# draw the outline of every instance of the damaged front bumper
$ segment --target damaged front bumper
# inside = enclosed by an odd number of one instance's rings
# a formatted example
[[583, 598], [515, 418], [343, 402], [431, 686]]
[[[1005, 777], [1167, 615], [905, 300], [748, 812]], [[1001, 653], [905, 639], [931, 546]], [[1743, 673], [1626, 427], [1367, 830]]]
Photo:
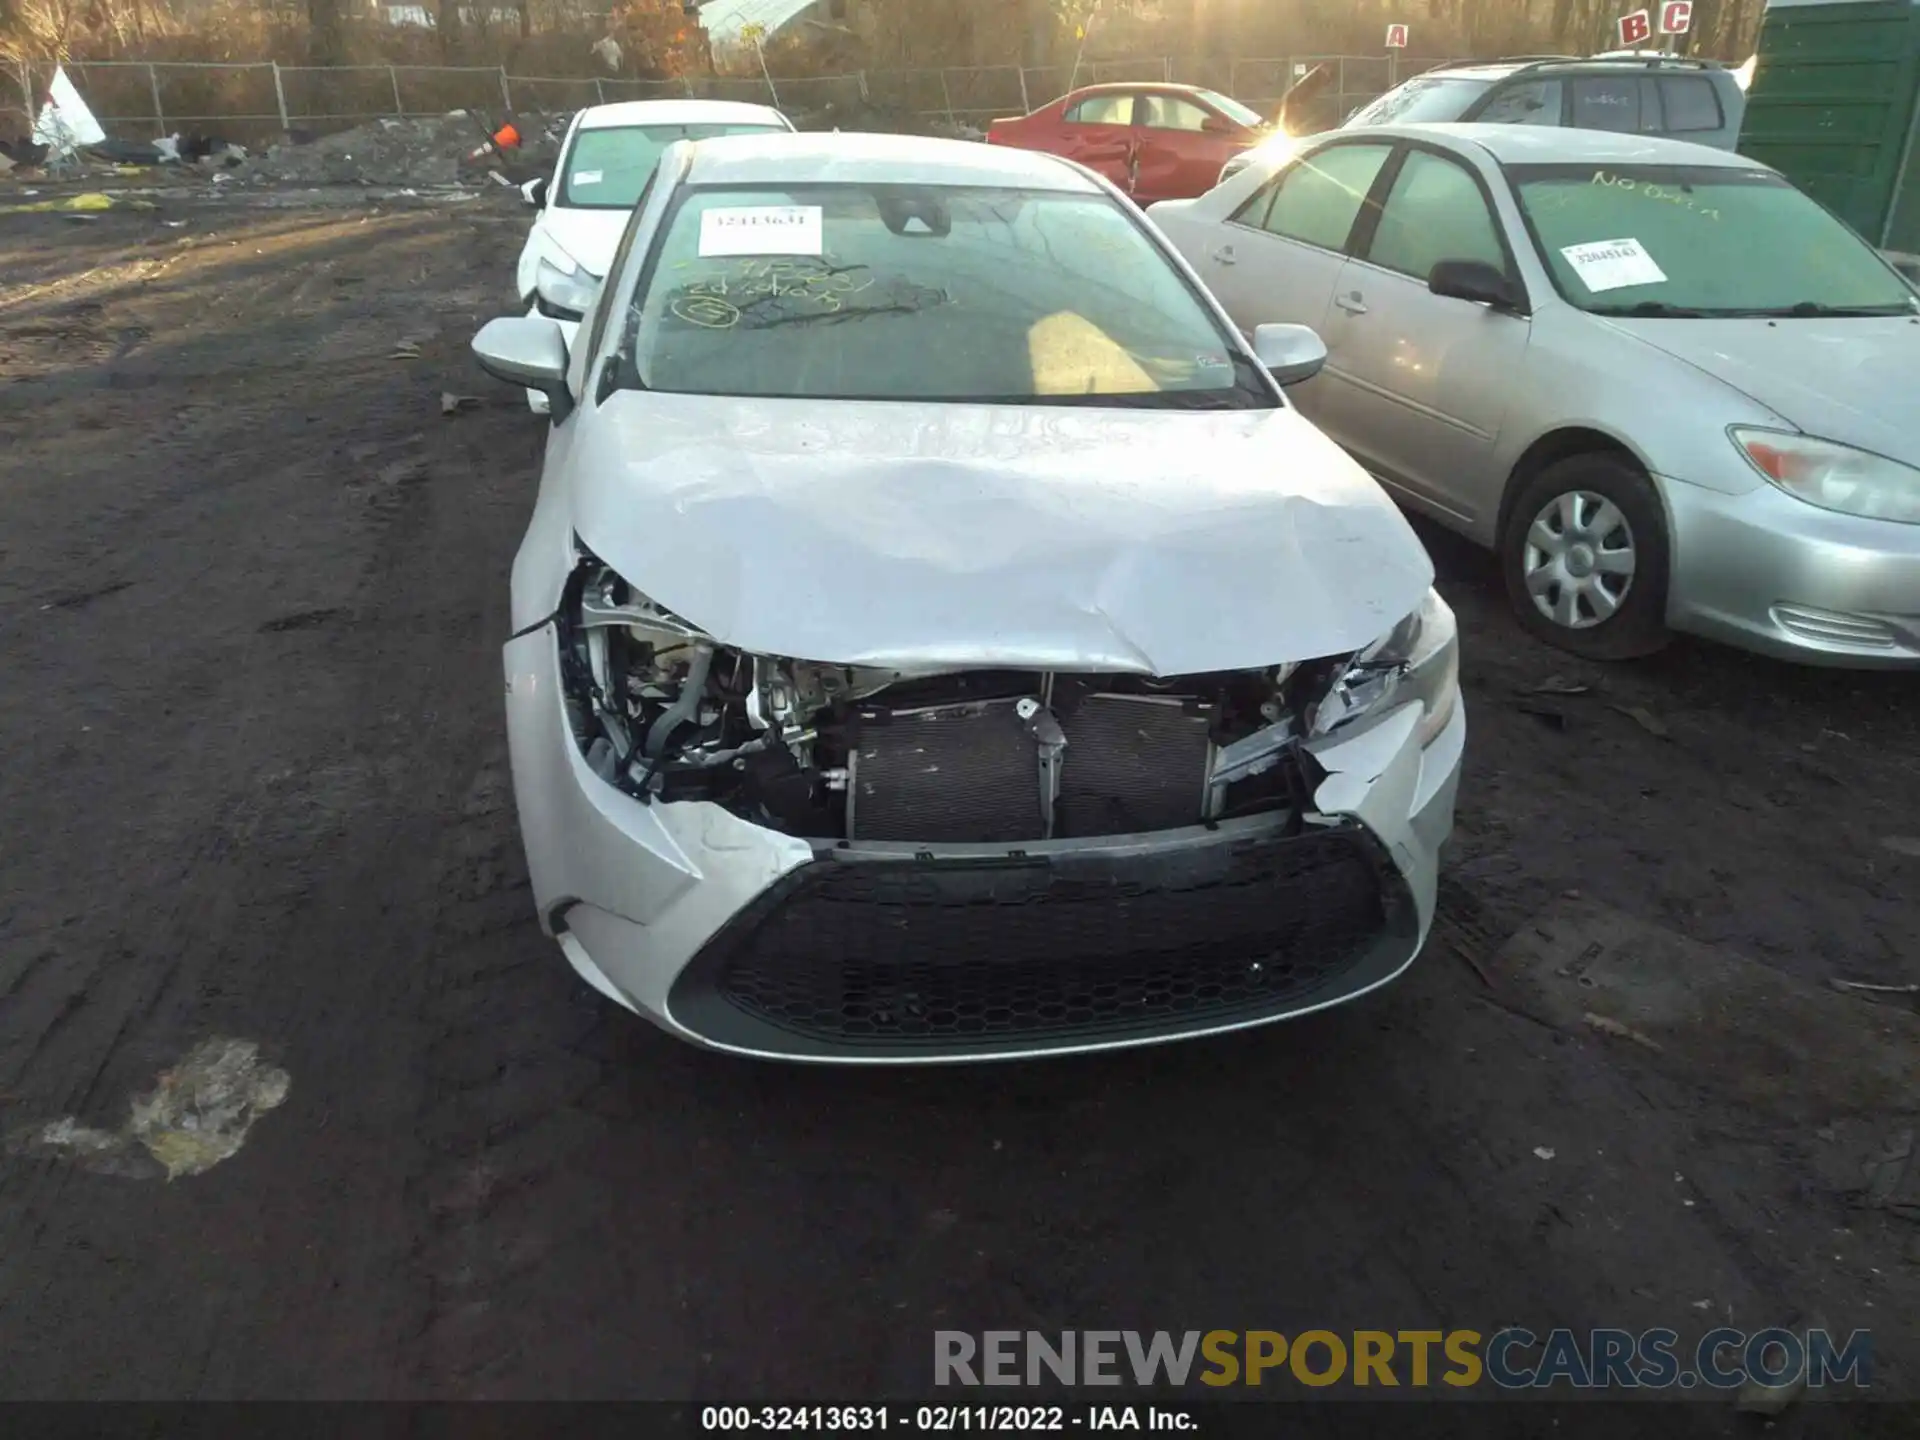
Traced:
[[1466, 725], [1458, 705], [1439, 733], [1423, 737], [1418, 700], [1392, 708], [1357, 734], [1336, 733], [1304, 745], [1322, 772], [1310, 814], [1264, 814], [1148, 834], [993, 845], [810, 841], [760, 827], [711, 802], [642, 803], [590, 771], [566, 722], [555, 633], [550, 625], [518, 637], [504, 649], [512, 770], [531, 879], [542, 925], [593, 987], [683, 1039], [715, 1049], [764, 1058], [851, 1063], [932, 1063], [1087, 1052], [1237, 1030], [1326, 1008], [1388, 983], [1414, 959], [1433, 919], [1440, 847], [1450, 834]]

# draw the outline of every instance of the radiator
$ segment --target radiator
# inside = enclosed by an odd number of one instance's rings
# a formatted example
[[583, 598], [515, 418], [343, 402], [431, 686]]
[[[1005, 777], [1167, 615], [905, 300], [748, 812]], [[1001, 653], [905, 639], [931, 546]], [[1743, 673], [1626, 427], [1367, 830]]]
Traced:
[[1210, 758], [1211, 711], [1174, 698], [1097, 694], [1086, 698], [1060, 722], [1068, 740], [1056, 808], [1055, 836], [1080, 837], [1137, 833], [1196, 824], [1203, 819]]
[[1010, 699], [892, 712], [885, 723], [873, 724], [871, 715], [849, 757], [847, 832], [852, 839], [941, 843], [998, 842], [1045, 838], [1037, 747]]
[[[889, 712], [870, 711], [849, 760], [847, 832], [850, 839], [939, 843], [996, 843], [1047, 839], [1040, 750], [1010, 699]], [[1100, 694], [1086, 697], [1059, 719], [1067, 742], [1062, 759], [1052, 835], [1060, 838], [1131, 834], [1198, 824], [1203, 817], [1211, 754], [1209, 709], [1171, 698]]]

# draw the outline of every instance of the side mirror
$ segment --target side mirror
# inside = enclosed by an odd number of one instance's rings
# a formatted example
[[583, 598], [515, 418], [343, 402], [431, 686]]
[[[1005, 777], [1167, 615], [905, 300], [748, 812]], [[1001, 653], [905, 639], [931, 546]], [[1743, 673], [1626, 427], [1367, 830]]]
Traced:
[[520, 187], [525, 201], [531, 208], [544, 208], [549, 181], [548, 177], [541, 176], [526, 182]]
[[1252, 344], [1256, 357], [1282, 386], [1299, 383], [1311, 378], [1320, 372], [1329, 356], [1324, 341], [1312, 328], [1303, 325], [1273, 323], [1258, 325], [1253, 332]]
[[514, 316], [493, 319], [474, 338], [471, 348], [481, 368], [494, 378], [547, 395], [554, 424], [560, 423], [573, 408], [573, 397], [565, 381], [568, 364], [567, 345], [559, 322], [540, 316]]
[[1524, 294], [1518, 284], [1505, 274], [1484, 262], [1475, 260], [1442, 260], [1434, 265], [1429, 275], [1428, 286], [1432, 294], [1483, 304], [1508, 313], [1523, 313], [1526, 309]]

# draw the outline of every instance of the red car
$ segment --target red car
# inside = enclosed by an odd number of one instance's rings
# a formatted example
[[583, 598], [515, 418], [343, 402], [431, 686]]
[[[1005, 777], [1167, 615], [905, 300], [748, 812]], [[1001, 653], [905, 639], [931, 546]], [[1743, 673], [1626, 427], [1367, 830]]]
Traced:
[[1252, 109], [1226, 96], [1197, 87], [1154, 83], [1113, 83], [1080, 88], [1028, 115], [992, 121], [987, 134], [988, 143], [1060, 154], [1102, 173], [1143, 206], [1163, 200], [1193, 198], [1212, 189], [1227, 159], [1273, 134], [1273, 127]]

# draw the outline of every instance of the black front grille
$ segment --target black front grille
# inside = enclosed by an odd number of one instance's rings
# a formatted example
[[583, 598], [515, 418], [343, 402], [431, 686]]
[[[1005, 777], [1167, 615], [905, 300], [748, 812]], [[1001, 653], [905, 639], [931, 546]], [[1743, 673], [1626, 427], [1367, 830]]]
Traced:
[[1281, 836], [1269, 824], [1236, 841], [1223, 834], [1141, 855], [1055, 853], [1046, 857], [886, 858], [834, 850], [789, 875], [733, 920], [679, 977], [669, 1003], [676, 1021], [717, 1042], [798, 1056], [855, 1053], [874, 1055], [1040, 1050], [1101, 1041], [1175, 1034], [1286, 1012], [1312, 1000], [1354, 993], [1393, 973], [1410, 952], [1413, 921], [1403, 886], [1366, 833], [1350, 828]]

